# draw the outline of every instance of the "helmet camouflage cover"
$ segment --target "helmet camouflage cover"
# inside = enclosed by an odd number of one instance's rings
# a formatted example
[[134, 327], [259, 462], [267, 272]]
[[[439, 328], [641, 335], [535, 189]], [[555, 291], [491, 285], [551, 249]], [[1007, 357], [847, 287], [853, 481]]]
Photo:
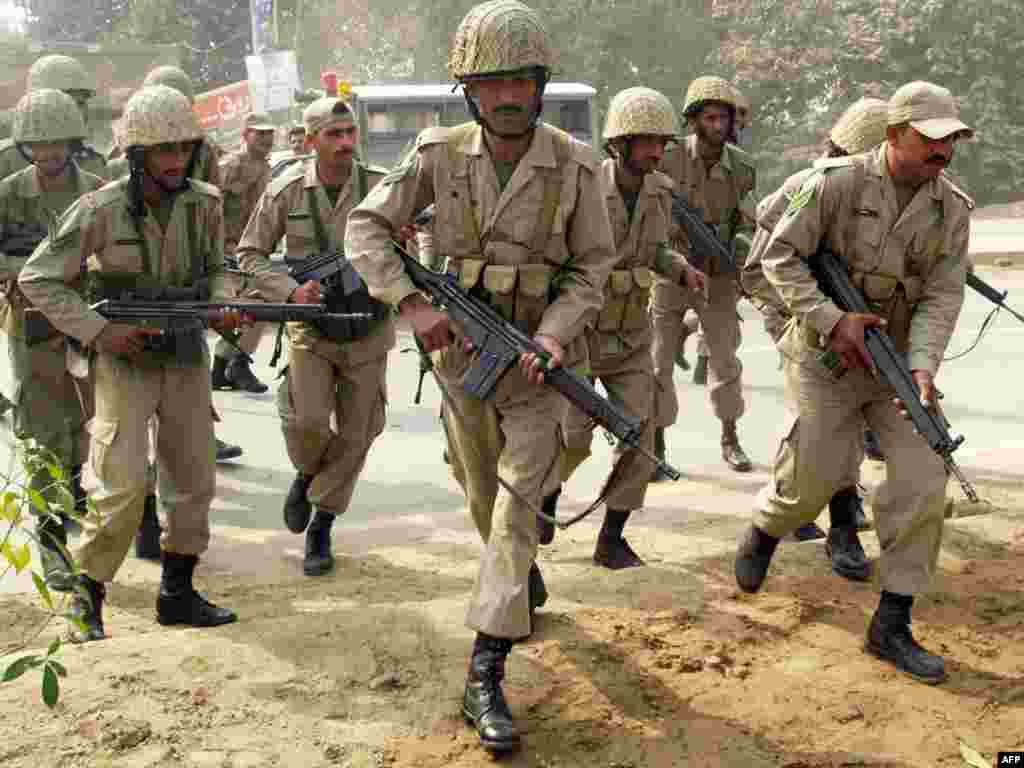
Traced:
[[15, 108], [12, 123], [12, 137], [15, 142], [49, 142], [56, 143], [82, 139], [86, 136], [86, 127], [80, 110], [74, 100], [68, 95], [58, 89], [41, 89], [26, 93], [19, 101]]
[[40, 58], [33, 63], [29, 70], [26, 83], [26, 90], [31, 91], [43, 89], [54, 89], [64, 91], [84, 91], [95, 94], [95, 87], [85, 68], [76, 59], [62, 55], [48, 55]]
[[119, 135], [125, 148], [136, 146], [150, 146], [164, 143], [193, 141], [204, 138], [198, 119], [187, 98], [180, 92], [167, 86], [154, 85], [144, 87], [131, 96], [125, 107], [120, 126]]
[[888, 118], [888, 102], [874, 98], [862, 98], [850, 106], [840, 117], [832, 128], [829, 137], [833, 144], [849, 154], [859, 154], [870, 150], [879, 145], [885, 140]]
[[684, 113], [688, 118], [694, 115], [710, 102], [724, 104], [736, 110], [736, 91], [730, 83], [721, 77], [713, 76], [703, 76], [697, 78], [690, 83], [687, 91], [684, 108]]
[[163, 85], [174, 89], [185, 95], [191, 105], [195, 98], [194, 88], [191, 78], [180, 67], [166, 65], [157, 67], [149, 72], [143, 82], [143, 87], [154, 85]]
[[473, 7], [464, 17], [456, 33], [448, 64], [451, 77], [455, 80], [541, 68], [549, 72], [553, 67], [555, 58], [547, 29], [538, 13], [517, 0], [492, 0]]
[[610, 103], [603, 134], [605, 140], [634, 135], [648, 135], [672, 138], [679, 134], [675, 111], [669, 99], [658, 91], [644, 87], [633, 87], [624, 90], [615, 95]]

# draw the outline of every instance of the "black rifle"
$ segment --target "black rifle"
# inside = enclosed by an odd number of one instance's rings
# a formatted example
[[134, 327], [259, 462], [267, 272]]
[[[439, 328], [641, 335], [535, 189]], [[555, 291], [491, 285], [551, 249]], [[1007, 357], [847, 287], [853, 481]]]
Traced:
[[[233, 303], [229, 302], [111, 300], [107, 299], [92, 305], [90, 308], [109, 320], [159, 328], [163, 335], [171, 336], [188, 334], [207, 327], [223, 311], [235, 311], [248, 316], [257, 322], [276, 322], [311, 321], [319, 319], [353, 319], [353, 315], [340, 316], [329, 312], [322, 304]], [[31, 345], [50, 337], [39, 335], [51, 327], [41, 312], [35, 307], [28, 307], [25, 313], [24, 331], [27, 343]], [[360, 314], [356, 319], [363, 319]]]
[[9, 227], [0, 243], [0, 253], [19, 258], [26, 258], [30, 256], [42, 241], [49, 235], [45, 228], [26, 226]]
[[737, 269], [734, 256], [730, 248], [724, 244], [711, 227], [705, 223], [701, 210], [690, 205], [683, 194], [672, 192], [671, 215], [675, 222], [685, 229], [689, 243], [689, 260], [692, 266], [704, 272], [709, 256], [715, 257], [721, 273], [735, 273]]
[[999, 291], [991, 285], [977, 276], [972, 272], [967, 272], [966, 284], [982, 296], [1001, 308], [1006, 310], [1019, 321], [1024, 322], [1024, 317], [1006, 304], [1005, 299], [1008, 294], [1007, 291]]
[[[922, 405], [920, 391], [904, 358], [896, 350], [891, 338], [877, 327], [865, 329], [865, 347], [882, 379], [892, 387], [908, 413], [916, 431], [926, 440], [930, 448], [943, 459], [948, 471], [956, 477], [969, 500], [976, 503], [979, 497], [952, 457], [953, 452], [964, 442], [964, 437], [951, 435], [948, 422], [940, 412]], [[844, 312], [872, 314], [864, 298], [851, 282], [844, 266], [834, 254], [823, 247], [808, 260], [810, 268], [822, 291]]]
[[[412, 258], [399, 244], [393, 241], [392, 245], [400, 256], [408, 276], [417, 288], [429, 295], [434, 305], [444, 310], [472, 344], [476, 359], [463, 381], [463, 389], [471, 396], [484, 400], [491, 396], [500, 380], [519, 361], [521, 354], [534, 353], [546, 361], [550, 356], [521, 330], [506, 321], [488, 305], [463, 290], [453, 275], [431, 271]], [[642, 448], [640, 442], [645, 425], [600, 395], [589, 380], [559, 365], [545, 372], [543, 381], [558, 391], [597, 424], [615, 436], [622, 444], [644, 456], [674, 480], [678, 480], [681, 474], [668, 464]]]

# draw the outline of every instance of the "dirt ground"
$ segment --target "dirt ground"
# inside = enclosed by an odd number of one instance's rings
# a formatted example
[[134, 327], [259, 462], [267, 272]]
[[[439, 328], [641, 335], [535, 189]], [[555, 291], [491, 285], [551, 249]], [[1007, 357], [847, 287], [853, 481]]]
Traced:
[[[780, 768], [962, 766], [961, 741], [993, 759], [995, 751], [1024, 748], [1024, 494], [1017, 478], [988, 478], [978, 488], [993, 505], [986, 514], [950, 519], [934, 591], [915, 606], [915, 634], [925, 646], [946, 655], [951, 678], [935, 688], [916, 683], [860, 651], [863, 635], [878, 597], [875, 586], [846, 581], [830, 573], [821, 542], [782, 544], [762, 594], [738, 594], [732, 575], [732, 553], [758, 483], [740, 478], [728, 489], [693, 478], [673, 486], [652, 488], [648, 508], [630, 529], [632, 543], [648, 560], [647, 568], [612, 574], [589, 565], [597, 521], [588, 520], [560, 536], [538, 557], [553, 597], [539, 614], [533, 639], [517, 645], [509, 661], [506, 691], [525, 736], [522, 753], [500, 761], [510, 766], [632, 768], [739, 766]], [[0, 764], [6, 768], [194, 766], [198, 768], [488, 766], [495, 762], [480, 749], [458, 712], [471, 636], [461, 623], [473, 581], [478, 545], [469, 529], [425, 525], [400, 543], [347, 536], [341, 524], [335, 528], [338, 569], [321, 580], [301, 576], [297, 537], [220, 527], [198, 580], [213, 601], [236, 608], [243, 620], [215, 631], [165, 630], [152, 620], [158, 566], [129, 559], [109, 592], [108, 640], [62, 651], [69, 673], [56, 711], [44, 707], [33, 675], [0, 687]], [[40, 614], [26, 595], [0, 600], [0, 652], [32, 633]], [[863, 537], [870, 556], [878, 556], [877, 538], [870, 532]], [[36, 644], [43, 644], [60, 628], [51, 626]], [[717, 497], [713, 513], [702, 500]]]

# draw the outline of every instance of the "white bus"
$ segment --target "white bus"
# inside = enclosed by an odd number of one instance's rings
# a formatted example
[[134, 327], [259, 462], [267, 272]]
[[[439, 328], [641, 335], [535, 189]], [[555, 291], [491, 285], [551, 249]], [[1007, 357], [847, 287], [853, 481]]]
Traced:
[[[371, 85], [354, 87], [352, 99], [361, 133], [362, 157], [369, 163], [390, 168], [397, 163], [404, 150], [410, 147], [420, 131], [433, 126], [454, 126], [471, 120], [461, 88], [455, 89], [449, 84]], [[593, 145], [599, 134], [593, 102], [596, 92], [591, 86], [578, 83], [548, 83], [544, 93], [543, 120], [566, 131], [581, 141]]]

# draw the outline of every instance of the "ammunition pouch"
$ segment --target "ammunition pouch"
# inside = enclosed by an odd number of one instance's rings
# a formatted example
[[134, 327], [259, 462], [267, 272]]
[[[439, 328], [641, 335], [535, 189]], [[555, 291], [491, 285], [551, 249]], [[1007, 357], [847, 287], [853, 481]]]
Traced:
[[[147, 327], [158, 327], [163, 335], [146, 338], [143, 353], [132, 361], [135, 366], [146, 368], [170, 365], [187, 366], [204, 365], [206, 356], [205, 325], [200, 319], [163, 318], [147, 321]], [[180, 286], [161, 285], [146, 275], [135, 273], [90, 272], [87, 284], [87, 292], [91, 303], [107, 299], [123, 301], [176, 301], [181, 302], [210, 301], [209, 281], [205, 278], [192, 285]]]
[[597, 323], [597, 331], [604, 333], [632, 332], [649, 328], [648, 306], [653, 278], [651, 270], [646, 267], [633, 267], [613, 270], [610, 274], [605, 289], [605, 302], [598, 316]]
[[457, 276], [460, 286], [474, 297], [487, 303], [505, 320], [531, 336], [535, 334], [551, 299], [552, 278], [555, 270], [547, 264], [495, 264], [479, 258], [448, 259], [447, 273]]

